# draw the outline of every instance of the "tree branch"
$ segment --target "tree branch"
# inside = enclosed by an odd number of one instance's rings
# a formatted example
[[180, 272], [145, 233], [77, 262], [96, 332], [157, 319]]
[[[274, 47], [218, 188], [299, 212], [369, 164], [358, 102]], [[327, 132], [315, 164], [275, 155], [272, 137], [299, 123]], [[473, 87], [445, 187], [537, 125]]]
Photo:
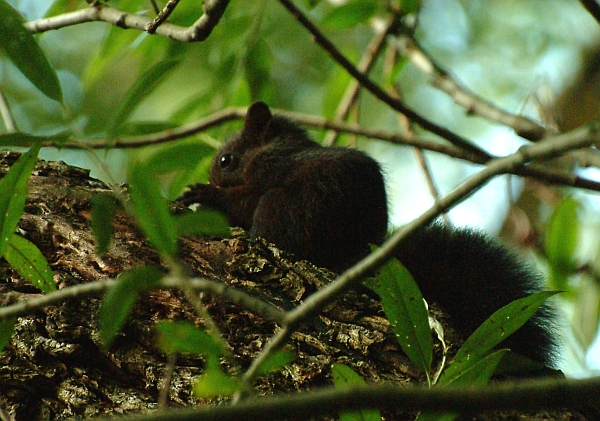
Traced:
[[[93, 21], [102, 21], [126, 29], [146, 30], [147, 25], [151, 24], [153, 20], [145, 16], [129, 13], [101, 4], [94, 4], [87, 8], [47, 18], [25, 23], [25, 27], [32, 33], [44, 32]], [[210, 34], [220, 20], [228, 5], [230, 0], [207, 0], [203, 3], [204, 13], [192, 26], [186, 28], [166, 22], [156, 28], [156, 34], [170, 38], [177, 41], [192, 42], [204, 41]]]
[[468, 114], [474, 114], [488, 120], [493, 121], [514, 129], [517, 135], [526, 139], [534, 141], [539, 140], [549, 133], [546, 128], [530, 119], [509, 113], [481, 98], [458, 83], [444, 70], [437, 66], [429, 56], [412, 40], [407, 37], [402, 37], [397, 43], [401, 50], [416, 68], [429, 77], [432, 85], [445, 92], [459, 105], [466, 109]]
[[[293, 119], [299, 123], [307, 126], [334, 130], [363, 136], [368, 138], [384, 140], [393, 143], [444, 154], [448, 156], [477, 164], [485, 165], [495, 157], [490, 156], [485, 158], [453, 146], [431, 141], [418, 136], [401, 134], [384, 130], [365, 128], [355, 124], [330, 121], [322, 117], [276, 109], [277, 114]], [[173, 129], [146, 135], [111, 140], [105, 139], [87, 139], [70, 141], [65, 143], [45, 142], [42, 146], [78, 149], [130, 148], [135, 148], [159, 144], [190, 136], [229, 121], [244, 118], [246, 113], [246, 108], [237, 108], [229, 107], [196, 122]], [[535, 165], [517, 168], [511, 173], [517, 175], [531, 177], [553, 184], [565, 185], [593, 190], [600, 191], [600, 182], [582, 178], [571, 173], [564, 172]]]
[[357, 69], [321, 32], [290, 0], [278, 0], [313, 36], [316, 42], [340, 65], [365, 88], [370, 91], [373, 95], [394, 109], [404, 114], [413, 121], [425, 129], [446, 139], [456, 146], [482, 158], [489, 159], [490, 155], [477, 146], [455, 133], [432, 122], [406, 106], [399, 100], [389, 95], [365, 74]]
[[[357, 69], [365, 74], [369, 73], [386, 44], [387, 36], [396, 31], [399, 25], [398, 17], [395, 13], [384, 30], [374, 38], [368, 46], [357, 67]], [[348, 86], [335, 112], [334, 120], [338, 121], [342, 121], [346, 119], [352, 106], [357, 100], [361, 85], [356, 79], [353, 79]], [[331, 129], [325, 136], [323, 144], [328, 146], [336, 142], [339, 132]]]
[[[571, 407], [593, 402], [600, 393], [600, 378], [579, 380], [568, 380], [540, 379], [515, 382], [506, 382], [486, 387], [439, 387], [431, 388], [402, 386], [386, 383], [357, 386], [342, 389], [327, 387], [308, 392], [301, 392], [276, 396], [259, 397], [234, 405], [186, 409], [169, 410], [119, 418], [123, 421], [182, 421], [186, 420], [221, 421], [238, 420], [243, 419], [247, 421], [271, 419], [293, 418], [301, 414], [309, 414], [313, 417], [338, 414], [343, 411], [372, 408], [389, 409], [402, 408], [407, 411], [424, 410], [442, 412], [482, 412], [498, 410], [529, 410]], [[98, 421], [106, 418], [93, 418]]]
[[[66, 287], [50, 294], [44, 295], [0, 308], [0, 320], [23, 316], [45, 307], [62, 303], [70, 299], [101, 293], [115, 285], [117, 281], [113, 279], [106, 279], [93, 282]], [[268, 320], [283, 324], [285, 313], [274, 306], [266, 302], [220, 282], [204, 278], [193, 278], [186, 281], [192, 289], [206, 292], [219, 297], [249, 310]], [[182, 288], [184, 282], [180, 279], [166, 276], [161, 282], [160, 286], [164, 288]]]

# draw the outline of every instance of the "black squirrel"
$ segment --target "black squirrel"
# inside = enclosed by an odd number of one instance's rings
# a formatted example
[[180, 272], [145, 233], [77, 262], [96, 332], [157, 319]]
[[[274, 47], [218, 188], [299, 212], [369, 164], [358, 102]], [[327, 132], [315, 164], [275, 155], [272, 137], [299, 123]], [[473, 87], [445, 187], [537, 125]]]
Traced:
[[[383, 176], [379, 163], [360, 151], [341, 147], [324, 147], [311, 140], [306, 131], [295, 123], [280, 116], [273, 116], [266, 103], [256, 102], [249, 107], [243, 129], [225, 143], [214, 159], [210, 173], [210, 184], [194, 184], [177, 200], [186, 205], [197, 203], [220, 210], [228, 216], [231, 224], [248, 230], [254, 237], [260, 236], [300, 258], [335, 271], [342, 271], [369, 253], [369, 244], [381, 244], [386, 236], [388, 221], [387, 201]], [[495, 311], [509, 303], [539, 290], [539, 275], [497, 241], [475, 230], [450, 227], [440, 223], [434, 223], [416, 232], [396, 254], [415, 279], [427, 301], [436, 303], [449, 314], [452, 323], [466, 338]], [[506, 340], [502, 345], [547, 366], [554, 366], [557, 344], [553, 329], [555, 315], [550, 306], [543, 305], [525, 325]]]

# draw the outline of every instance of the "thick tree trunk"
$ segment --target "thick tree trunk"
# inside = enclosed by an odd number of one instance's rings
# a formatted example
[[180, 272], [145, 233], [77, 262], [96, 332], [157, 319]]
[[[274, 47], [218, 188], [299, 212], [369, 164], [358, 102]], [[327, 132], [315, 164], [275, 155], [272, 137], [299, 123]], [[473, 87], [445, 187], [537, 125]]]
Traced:
[[[156, 346], [154, 325], [160, 320], [189, 320], [201, 326], [201, 321], [179, 291], [153, 290], [141, 298], [123, 332], [108, 352], [102, 351], [97, 326], [100, 297], [82, 297], [38, 310], [18, 320], [14, 337], [0, 356], [0, 409], [17, 420], [41, 420], [123, 413], [157, 408], [158, 395], [165, 382], [167, 359]], [[106, 185], [89, 177], [88, 171], [53, 162], [40, 161], [31, 177], [26, 208], [19, 225], [20, 234], [36, 244], [50, 263], [58, 288], [115, 277], [127, 269], [148, 264], [160, 265], [159, 257], [143, 238], [125, 212], [118, 212], [114, 221], [115, 237], [108, 253], [101, 258], [96, 255], [90, 225], [91, 197], [98, 192], [110, 192]], [[331, 383], [330, 369], [333, 362], [347, 363], [368, 381], [424, 381], [401, 351], [376, 300], [365, 292], [350, 292], [295, 334], [290, 345], [298, 354], [297, 360], [279, 373], [260, 378], [255, 385], [261, 393], [302, 390]], [[333, 276], [305, 262], [294, 262], [273, 246], [262, 241], [250, 241], [242, 233], [226, 240], [182, 239], [180, 246], [182, 263], [191, 273], [215, 279], [258, 296], [284, 309], [290, 309]], [[233, 351], [234, 358], [225, 369], [231, 373], [242, 373], [277, 329], [277, 325], [220, 298], [206, 295], [202, 299]], [[191, 396], [192, 384], [202, 374], [203, 360], [192, 356], [178, 356], [169, 386], [168, 406], [204, 404]], [[7, 305], [39, 296], [39, 291], [23, 280], [4, 261], [0, 266], [0, 305]], [[3, 151], [0, 155], [0, 173], [4, 174], [20, 155]], [[387, 414], [387, 419], [413, 419], [415, 414]], [[563, 419], [568, 413], [553, 413], [552, 419]]]

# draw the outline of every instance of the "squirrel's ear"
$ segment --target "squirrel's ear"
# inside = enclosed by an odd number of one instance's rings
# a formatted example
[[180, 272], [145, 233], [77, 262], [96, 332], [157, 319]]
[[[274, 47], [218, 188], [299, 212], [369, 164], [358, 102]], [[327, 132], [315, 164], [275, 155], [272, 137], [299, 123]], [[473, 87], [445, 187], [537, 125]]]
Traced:
[[248, 108], [245, 120], [244, 129], [243, 128], [245, 134], [253, 138], [261, 138], [267, 129], [272, 120], [272, 114], [267, 104], [259, 101], [254, 103]]

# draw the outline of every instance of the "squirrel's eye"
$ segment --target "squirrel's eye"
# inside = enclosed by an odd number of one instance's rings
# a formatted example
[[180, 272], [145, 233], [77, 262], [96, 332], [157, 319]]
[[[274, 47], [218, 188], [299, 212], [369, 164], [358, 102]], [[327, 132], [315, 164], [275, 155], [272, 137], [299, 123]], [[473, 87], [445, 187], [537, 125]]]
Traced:
[[234, 158], [232, 154], [224, 154], [220, 159], [220, 164], [221, 168], [225, 168], [229, 166], [233, 161]]

